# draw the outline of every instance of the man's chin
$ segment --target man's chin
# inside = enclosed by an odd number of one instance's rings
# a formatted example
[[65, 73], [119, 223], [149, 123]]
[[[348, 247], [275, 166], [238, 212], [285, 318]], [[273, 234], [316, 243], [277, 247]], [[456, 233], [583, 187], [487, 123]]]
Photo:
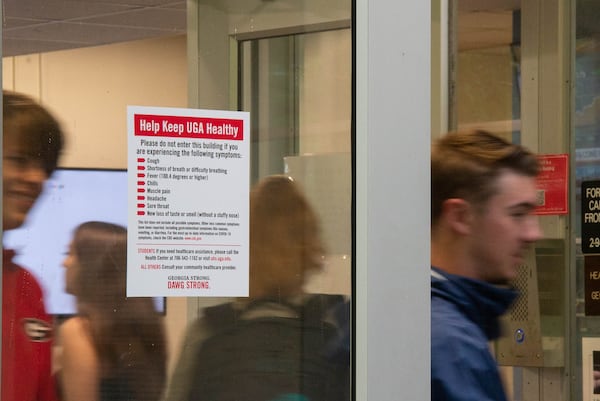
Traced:
[[499, 277], [487, 282], [491, 284], [499, 286], [514, 286], [514, 284], [517, 278], [517, 275], [514, 275], [514, 277]]

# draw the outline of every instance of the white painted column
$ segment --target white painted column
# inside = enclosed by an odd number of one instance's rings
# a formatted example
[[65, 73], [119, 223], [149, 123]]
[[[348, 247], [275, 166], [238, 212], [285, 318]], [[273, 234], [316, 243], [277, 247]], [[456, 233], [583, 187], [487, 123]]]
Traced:
[[430, 2], [419, 0], [356, 0], [356, 72], [357, 76], [356, 111], [356, 220], [357, 242], [356, 246], [357, 274], [356, 286], [357, 318], [356, 342], [357, 400], [428, 400], [430, 396], [430, 288], [429, 284], [430, 158], [430, 65], [431, 21]]

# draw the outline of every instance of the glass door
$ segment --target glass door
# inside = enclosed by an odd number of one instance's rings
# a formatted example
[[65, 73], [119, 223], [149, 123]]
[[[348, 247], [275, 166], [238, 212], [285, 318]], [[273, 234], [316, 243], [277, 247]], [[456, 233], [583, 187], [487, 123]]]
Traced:
[[[510, 0], [493, 2], [485, 7], [466, 0], [449, 2], [449, 85], [448, 130], [485, 129], [513, 142], [522, 144], [539, 154], [541, 158], [567, 157], [569, 136], [569, 65], [569, 6], [565, 3]], [[495, 356], [502, 368], [509, 393], [514, 400], [568, 400], [568, 376], [571, 369], [569, 357], [574, 349], [570, 346], [571, 286], [574, 282], [570, 251], [568, 224], [570, 215], [564, 210], [556, 213], [545, 213], [539, 216], [544, 236], [531, 251], [531, 261], [520, 267], [519, 277], [514, 284], [520, 292], [520, 296], [504, 319], [504, 335], [495, 344]], [[563, 194], [566, 199], [567, 164], [562, 174]], [[526, 333], [524, 341], [518, 333]]]
[[[66, 139], [58, 165], [64, 168], [121, 171], [127, 167], [127, 105], [249, 111], [252, 125], [251, 182], [257, 185], [269, 177], [285, 175], [291, 177], [297, 190], [293, 192], [313, 217], [299, 229], [291, 223], [281, 227], [306, 242], [288, 243], [277, 272], [291, 272], [290, 254], [302, 262], [299, 270], [312, 272], [301, 278], [291, 275], [293, 290], [280, 304], [318, 295], [340, 302], [326, 312], [331, 316], [331, 362], [347, 373], [350, 363], [350, 316], [353, 269], [351, 205], [352, 201], [352, 52], [351, 1], [345, 0], [327, 2], [222, 0], [177, 1], [135, 0], [127, 4], [117, 1], [56, 1], [4, 2], [3, 88], [24, 93], [53, 113], [64, 129]], [[125, 386], [140, 387], [137, 374], [123, 384], [113, 367], [128, 369], [119, 360], [105, 362], [99, 349], [108, 342], [127, 347], [127, 338], [106, 330], [102, 323], [112, 324], [110, 313], [94, 320], [90, 337], [95, 339], [98, 331], [111, 334], [88, 344], [98, 363], [92, 386], [65, 372], [73, 354], [63, 333], [76, 321], [88, 322], [86, 313], [94, 308], [80, 309], [73, 295], [65, 294], [63, 258], [69, 244], [57, 247], [60, 261], [40, 268], [43, 273], [53, 270], [50, 279], [38, 278], [46, 295], [56, 291], [70, 297], [71, 310], [52, 312], [49, 322], [58, 334], [52, 346], [55, 358], [48, 374], [57, 374], [63, 396], [76, 389], [121, 391]], [[205, 308], [234, 301], [240, 306], [249, 300], [169, 297], [152, 320], [164, 333], [146, 361], [154, 360], [161, 377], [152, 383], [172, 396], [167, 384], [174, 381], [191, 390], [189, 376], [197, 371], [180, 357], [188, 353], [189, 335], [204, 316]], [[340, 377], [346, 398], [350, 388], [350, 373]], [[2, 388], [11, 388], [14, 377], [2, 377]], [[250, 282], [258, 282], [259, 269], [251, 268]], [[279, 286], [277, 295], [285, 294], [286, 286]], [[119, 348], [128, 357], [136, 352]], [[265, 200], [276, 202], [277, 193]], [[127, 200], [117, 199], [117, 204], [126, 205]], [[13, 340], [3, 335], [4, 345]], [[69, 239], [74, 227], [67, 227]], [[334, 331], [335, 323], [342, 331]], [[276, 298], [272, 291], [267, 298]], [[197, 192], [188, 196], [201, 197]]]

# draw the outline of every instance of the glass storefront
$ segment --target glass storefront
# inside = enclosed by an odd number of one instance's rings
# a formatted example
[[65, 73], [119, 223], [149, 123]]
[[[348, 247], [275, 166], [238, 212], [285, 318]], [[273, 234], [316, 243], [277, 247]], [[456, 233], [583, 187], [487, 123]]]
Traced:
[[[250, 182], [253, 186], [272, 176], [290, 175], [312, 207], [321, 228], [322, 246], [317, 257], [321, 272], [301, 279], [304, 294], [339, 294], [346, 300], [362, 300], [339, 317], [345, 324], [351, 320], [347, 312], [356, 309], [358, 351], [365, 357], [355, 367], [363, 386], [357, 390], [357, 400], [378, 390], [380, 382], [405, 381], [402, 392], [430, 370], [418, 351], [427, 349], [426, 296], [419, 298], [427, 279], [415, 272], [426, 259], [427, 182], [424, 140], [429, 141], [428, 120], [446, 129], [486, 128], [545, 155], [569, 155], [569, 213], [540, 217], [545, 239], [534, 250], [535, 267], [523, 274], [534, 279], [520, 283], [534, 309], [526, 320], [538, 334], [527, 362], [514, 362], [515, 350], [505, 343], [495, 348], [512, 400], [592, 400], [595, 342], [600, 336], [600, 325], [590, 308], [592, 259], [582, 251], [581, 183], [600, 179], [598, 121], [598, 6], [594, 0], [550, 1], [494, 1], [485, 6], [468, 0], [431, 2], [432, 11], [419, 0], [403, 4], [356, 1], [184, 1], [136, 0], [124, 4], [118, 1], [3, 1], [3, 89], [26, 93], [53, 113], [65, 131], [65, 142], [59, 164], [61, 171], [93, 171], [117, 175], [127, 168], [127, 105], [248, 111], [250, 115]], [[227, 298], [183, 297], [157, 297], [160, 322], [165, 331], [166, 378], [175, 372], [187, 330], [209, 308], [232, 300]], [[56, 245], [56, 258], [44, 257], [37, 268], [27, 259], [14, 259], [33, 271], [46, 296], [46, 307], [58, 332], [78, 311], [74, 296], [66, 293], [64, 260], [69, 243]], [[440, 65], [440, 98], [429, 99], [422, 75], [429, 77], [429, 44], [439, 41]], [[4, 143], [4, 163], [21, 162], [22, 171], [34, 171], [33, 155], [9, 154], [11, 147]], [[60, 374], [64, 357], [58, 335], [53, 348], [53, 372]], [[446, 15], [438, 21], [443, 38], [428, 38], [430, 15]], [[121, 204], [116, 185], [94, 199]], [[22, 234], [13, 245], [18, 256], [34, 239]], [[118, 211], [90, 218], [122, 222]], [[66, 220], [57, 215], [51, 224], [71, 235], [73, 227], [59, 227]], [[447, 107], [431, 116], [428, 107], [433, 101]], [[9, 387], [12, 379], [3, 376], [3, 387]], [[398, 321], [387, 315], [394, 308]], [[426, 388], [417, 393], [426, 400]]]
[[600, 178], [598, 170], [598, 160], [595, 153], [598, 148], [598, 113], [596, 105], [598, 101], [599, 90], [598, 71], [599, 62], [597, 21], [600, 16], [600, 9], [595, 2], [576, 0], [575, 5], [575, 23], [573, 43], [573, 69], [574, 97], [572, 114], [573, 128], [572, 141], [574, 152], [572, 156], [575, 181], [572, 187], [575, 192], [574, 222], [576, 241], [575, 258], [574, 262], [576, 275], [575, 280], [576, 291], [573, 297], [574, 323], [574, 344], [571, 350], [576, 354], [573, 358], [582, 373], [576, 384], [574, 394], [583, 399], [591, 399], [599, 392], [596, 375], [598, 354], [598, 338], [600, 331], [596, 315], [596, 301], [594, 295], [595, 287], [593, 277], [596, 269], [595, 256], [590, 244], [594, 237], [583, 231], [583, 225], [590, 227], [590, 219], [584, 223], [583, 214], [588, 215], [590, 211], [587, 202], [592, 199], [586, 196], [584, 188]]
[[[510, 141], [524, 145], [538, 153], [543, 161], [569, 158], [571, 128], [569, 120], [572, 91], [570, 85], [571, 12], [568, 2], [520, 1], [499, 1], [484, 7], [469, 1], [450, 2], [451, 32], [449, 49], [453, 49], [448, 77], [450, 82], [449, 119], [451, 129], [484, 129], [498, 134]], [[519, 267], [519, 276], [515, 283], [521, 294], [503, 320], [504, 334], [494, 345], [495, 356], [500, 364], [509, 397], [514, 400], [550, 400], [581, 399], [581, 357], [578, 339], [572, 338], [571, 317], [580, 301], [573, 293], [575, 282], [575, 261], [571, 254], [576, 242], [569, 227], [575, 221], [579, 204], [572, 195], [569, 199], [569, 210], [546, 212], [546, 200], [552, 189], [540, 181], [545, 198], [541, 198], [539, 219], [544, 238], [532, 249], [528, 261]], [[572, 183], [566, 190], [570, 176], [566, 168], [553, 170], [552, 179], [564, 200], [580, 184]], [[580, 86], [593, 92], [593, 85], [576, 83], [575, 93]], [[577, 291], [581, 291], [582, 277], [577, 279]]]
[[[49, 254], [36, 263], [20, 256], [36, 235], [27, 229], [10, 240], [16, 254], [14, 261], [30, 269], [45, 295], [44, 302], [55, 330], [51, 366], [62, 400], [86, 399], [101, 393], [105, 400], [134, 395], [149, 400], [164, 392], [169, 399], [196, 399], [198, 380], [205, 380], [202, 391], [219, 391], [217, 384], [225, 379], [228, 397], [254, 383], [236, 383], [232, 376], [242, 377], [244, 370], [258, 369], [273, 384], [258, 386], [271, 400], [306, 399], [328, 391], [348, 399], [352, 385], [350, 365], [353, 258], [353, 50], [352, 3], [348, 0], [321, 3], [280, 1], [201, 1], [178, 2], [154, 0], [128, 2], [4, 2], [3, 57], [3, 89], [25, 94], [48, 110], [62, 126], [65, 141], [58, 164], [60, 177], [75, 172], [85, 181], [98, 183], [90, 189], [74, 189], [53, 176], [44, 189], [50, 196], [52, 238], [45, 244]], [[122, 240], [121, 226], [126, 225], [127, 184], [124, 180], [128, 155], [127, 105], [249, 111], [250, 119], [250, 196], [250, 299], [157, 296], [152, 303], [159, 313], [149, 316], [141, 303], [132, 309], [125, 297], [123, 250], [115, 245]], [[213, 365], [191, 366], [189, 356], [200, 352], [199, 339], [190, 334], [200, 322], [213, 331], [225, 330], [208, 325], [211, 314], [224, 304], [233, 306], [234, 314], [251, 311], [246, 323], [262, 318], [279, 318], [293, 323], [271, 329], [259, 343], [246, 339], [239, 350], [214, 353]], [[4, 141], [4, 169], [25, 151], [14, 150]], [[112, 224], [79, 227], [71, 215], [81, 213], [80, 220], [98, 220]], [[2, 388], [11, 388], [15, 379], [3, 360]], [[8, 357], [15, 350], [12, 337], [3, 335], [4, 349]], [[327, 330], [310, 331], [315, 315]], [[243, 358], [245, 344], [261, 354]], [[89, 200], [83, 196], [101, 186], [106, 188]], [[4, 309], [4, 331], [14, 323]], [[298, 321], [306, 326], [305, 333], [296, 339]], [[287, 376], [309, 376], [305, 383]], [[188, 193], [201, 203], [202, 193]], [[95, 173], [108, 175], [106, 185]], [[279, 352], [284, 360], [269, 356]], [[10, 207], [5, 194], [3, 207]], [[279, 181], [284, 174], [292, 180]]]
[[[190, 0], [182, 1], [4, 0], [0, 9], [3, 15], [3, 89], [26, 94], [53, 114], [64, 130], [65, 140], [59, 162], [60, 173], [108, 174], [115, 183], [127, 167], [127, 105], [249, 111], [251, 127], [249, 182], [254, 186], [271, 176], [292, 175], [321, 226], [321, 245], [305, 263], [321, 267], [321, 273], [303, 278], [303, 294], [335, 294], [350, 302], [335, 310], [338, 323], [352, 331], [342, 331], [336, 361], [353, 372], [337, 378], [358, 399], [427, 399], [429, 366], [428, 263], [428, 161], [430, 122], [431, 3], [420, 1], [367, 0], [305, 1]], [[181, 365], [184, 372], [195, 372], [179, 362], [186, 333], [209, 308], [232, 300], [228, 298], [182, 297], [155, 298], [147, 323], [131, 325], [138, 311], [149, 306], [121, 307], [123, 277], [106, 286], [102, 283], [107, 274], [97, 274], [88, 290], [73, 289], [66, 274], [103, 258], [81, 254], [81, 235], [102, 243], [101, 232], [109, 227], [111, 244], [122, 243], [122, 231], [112, 226], [87, 226], [70, 246], [74, 227], [64, 227], [64, 215], [55, 208], [51, 214], [53, 234], [41, 241], [59, 252], [52, 259], [45, 251], [37, 271], [30, 262], [14, 259], [33, 271], [47, 298], [58, 293], [57, 309], [45, 305], [55, 329], [51, 364], [48, 350], [40, 371], [51, 370], [58, 382], [63, 400], [86, 399], [89, 392], [98, 393], [100, 380], [105, 391], [114, 390], [110, 399], [130, 385], [156, 395]], [[47, 344], [47, 326], [40, 320], [11, 319], [3, 303], [3, 389], [35, 389], [38, 385], [25, 382], [34, 370], [27, 360], [43, 361], [13, 342], [12, 330], [22, 330], [30, 340]], [[14, 166], [38, 186], [47, 173], [36, 158], [43, 152], [11, 148], [6, 140], [9, 129], [3, 126], [4, 173]], [[83, 191], [94, 203], [93, 211], [106, 209], [104, 202], [123, 206], [117, 186], [94, 193], [102, 183]], [[103, 289], [116, 290], [118, 294], [101, 293], [108, 311], [72, 295], [90, 297]], [[16, 289], [20, 299], [42, 300], [39, 295], [27, 297], [3, 275], [3, 299]], [[121, 209], [87, 217], [122, 224]], [[123, 248], [95, 246], [91, 249], [105, 249], [111, 262], [100, 266], [115, 266]], [[34, 239], [26, 234], [13, 246], [17, 257]], [[36, 192], [18, 194], [28, 210]], [[7, 360], [19, 357], [23, 362], [16, 374]], [[137, 366], [150, 366], [140, 387]], [[74, 204], [88, 211], [88, 202], [77, 198]], [[65, 348], [66, 339], [89, 340], [69, 343], [80, 348]], [[229, 389], [242, 385], [228, 376]], [[130, 331], [118, 336], [117, 323]], [[57, 246], [60, 231], [69, 239]], [[66, 206], [68, 215], [75, 215], [75, 206]], [[64, 373], [80, 366], [76, 376]], [[87, 369], [77, 363], [86, 357]], [[50, 188], [54, 191], [64, 188], [61, 183]], [[51, 202], [64, 202], [60, 197], [51, 197]], [[10, 205], [3, 196], [2, 209]], [[25, 399], [6, 395], [3, 399]], [[4, 269], [10, 266], [5, 254]], [[151, 351], [141, 351], [149, 343]]]

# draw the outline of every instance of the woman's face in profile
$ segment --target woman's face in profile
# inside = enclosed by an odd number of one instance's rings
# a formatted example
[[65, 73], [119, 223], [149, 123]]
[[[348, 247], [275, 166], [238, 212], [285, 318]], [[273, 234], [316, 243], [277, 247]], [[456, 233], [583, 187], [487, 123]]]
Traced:
[[80, 268], [79, 262], [73, 248], [73, 244], [71, 243], [67, 254], [62, 264], [66, 268], [65, 277], [65, 291], [72, 295], [76, 295], [76, 283]]

